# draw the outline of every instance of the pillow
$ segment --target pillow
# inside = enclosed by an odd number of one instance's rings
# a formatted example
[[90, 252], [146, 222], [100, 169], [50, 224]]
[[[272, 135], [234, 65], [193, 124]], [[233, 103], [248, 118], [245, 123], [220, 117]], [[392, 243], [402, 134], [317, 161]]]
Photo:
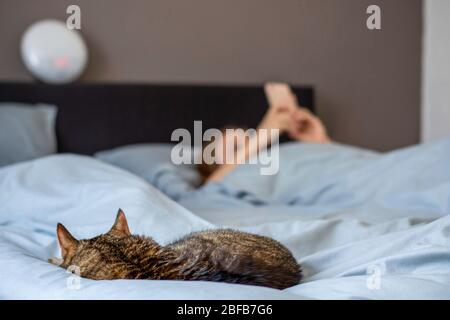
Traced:
[[[194, 165], [183, 164], [181, 165], [175, 165], [171, 160], [171, 152], [174, 145], [170, 144], [154, 144], [136, 144], [99, 152], [93, 156], [98, 159], [126, 170], [139, 176], [147, 181], [173, 199], [177, 200], [187, 192], [193, 190], [201, 184], [201, 178]], [[192, 152], [193, 157], [196, 155]]]
[[19, 162], [33, 159], [51, 154], [56, 153], [57, 147], [55, 131], [55, 122], [57, 111], [55, 106], [44, 104], [31, 105], [22, 103], [0, 103], [0, 167]]

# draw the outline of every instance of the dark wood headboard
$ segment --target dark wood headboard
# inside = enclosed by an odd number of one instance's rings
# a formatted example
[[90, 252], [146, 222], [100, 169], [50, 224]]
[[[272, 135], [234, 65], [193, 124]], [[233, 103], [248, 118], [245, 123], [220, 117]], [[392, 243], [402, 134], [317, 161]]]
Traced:
[[[0, 102], [48, 103], [58, 106], [56, 130], [58, 142], [58, 151], [85, 154], [92, 154], [99, 151], [129, 144], [151, 142], [170, 143], [171, 134], [175, 128], [185, 128], [193, 132], [193, 120], [203, 120], [203, 130], [210, 128], [220, 128], [226, 125], [233, 125], [249, 127], [255, 127], [262, 117], [267, 107], [267, 103], [262, 85], [249, 86], [207, 85], [123, 84], [108, 84], [100, 83], [90, 84], [48, 85], [40, 83], [0, 83]], [[293, 87], [301, 105], [309, 108], [314, 111], [314, 96], [312, 87]]]

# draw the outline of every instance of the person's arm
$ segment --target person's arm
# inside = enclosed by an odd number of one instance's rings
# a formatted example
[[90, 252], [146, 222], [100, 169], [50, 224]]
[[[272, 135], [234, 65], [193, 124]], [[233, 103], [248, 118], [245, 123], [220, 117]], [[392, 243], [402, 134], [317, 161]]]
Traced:
[[[207, 178], [206, 182], [215, 181], [220, 181], [227, 175], [234, 170], [239, 163], [244, 163], [249, 159], [260, 152], [262, 150], [269, 147], [274, 139], [277, 139], [279, 135], [287, 131], [291, 128], [292, 114], [288, 109], [283, 107], [276, 108], [270, 107], [256, 130], [256, 134], [252, 136], [237, 150], [236, 159], [236, 163], [228, 164], [222, 164]], [[263, 135], [260, 130], [267, 130], [267, 139], [259, 139]]]
[[289, 131], [289, 135], [292, 139], [303, 142], [316, 143], [330, 143], [331, 140], [324, 125], [321, 120], [307, 109], [299, 107], [293, 114], [292, 128]]
[[[287, 132], [292, 139], [303, 142], [312, 143], [321, 143], [323, 144], [332, 142], [323, 123], [318, 117], [311, 113], [308, 109], [299, 107], [293, 112], [284, 107], [270, 107], [263, 119], [258, 127], [257, 132], [261, 129], [265, 129], [269, 130], [269, 137], [271, 129], [279, 129], [279, 134]], [[272, 141], [269, 139], [267, 143], [257, 138], [257, 134], [250, 139], [248, 143], [244, 144], [244, 147], [238, 150], [238, 159], [242, 159], [247, 160], [264, 148], [268, 148]], [[225, 164], [221, 165], [207, 178], [206, 182], [213, 181], [219, 181], [235, 169], [238, 164]], [[243, 163], [238, 161], [236, 163]]]

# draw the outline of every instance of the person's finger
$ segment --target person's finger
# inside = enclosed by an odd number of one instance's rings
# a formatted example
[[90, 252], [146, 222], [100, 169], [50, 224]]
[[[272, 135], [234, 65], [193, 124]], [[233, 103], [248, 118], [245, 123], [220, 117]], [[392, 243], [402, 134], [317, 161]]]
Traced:
[[290, 113], [291, 111], [289, 107], [284, 105], [281, 105], [276, 107], [273, 109], [277, 112], [275, 113]]
[[284, 114], [286, 115], [280, 116], [279, 121], [283, 126], [285, 128], [290, 128], [293, 124], [292, 117], [288, 114]]
[[299, 107], [300, 110], [308, 114], [313, 115], [313, 114], [310, 109], [309, 109], [305, 107]]
[[309, 114], [304, 110], [299, 108], [299, 109], [296, 110], [294, 114], [295, 114], [295, 118], [300, 120], [301, 119], [308, 118], [309, 116]]

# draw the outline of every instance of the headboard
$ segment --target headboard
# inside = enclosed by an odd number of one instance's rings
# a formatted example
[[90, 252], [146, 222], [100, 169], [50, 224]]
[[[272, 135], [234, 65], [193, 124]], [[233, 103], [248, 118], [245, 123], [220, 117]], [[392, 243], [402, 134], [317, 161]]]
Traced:
[[[203, 130], [210, 128], [220, 128], [226, 125], [235, 125], [255, 128], [266, 111], [267, 104], [262, 85], [250, 86], [246, 85], [240, 86], [216, 85], [152, 84], [88, 83], [64, 85], [50, 85], [39, 83], [0, 83], [0, 102], [48, 103], [58, 106], [56, 129], [58, 144], [58, 151], [83, 154], [92, 154], [99, 151], [129, 144], [150, 142], [169, 143], [174, 129], [185, 128], [193, 132], [193, 120], [203, 120]], [[313, 89], [309, 87], [293, 87], [300, 104], [314, 111]]]

